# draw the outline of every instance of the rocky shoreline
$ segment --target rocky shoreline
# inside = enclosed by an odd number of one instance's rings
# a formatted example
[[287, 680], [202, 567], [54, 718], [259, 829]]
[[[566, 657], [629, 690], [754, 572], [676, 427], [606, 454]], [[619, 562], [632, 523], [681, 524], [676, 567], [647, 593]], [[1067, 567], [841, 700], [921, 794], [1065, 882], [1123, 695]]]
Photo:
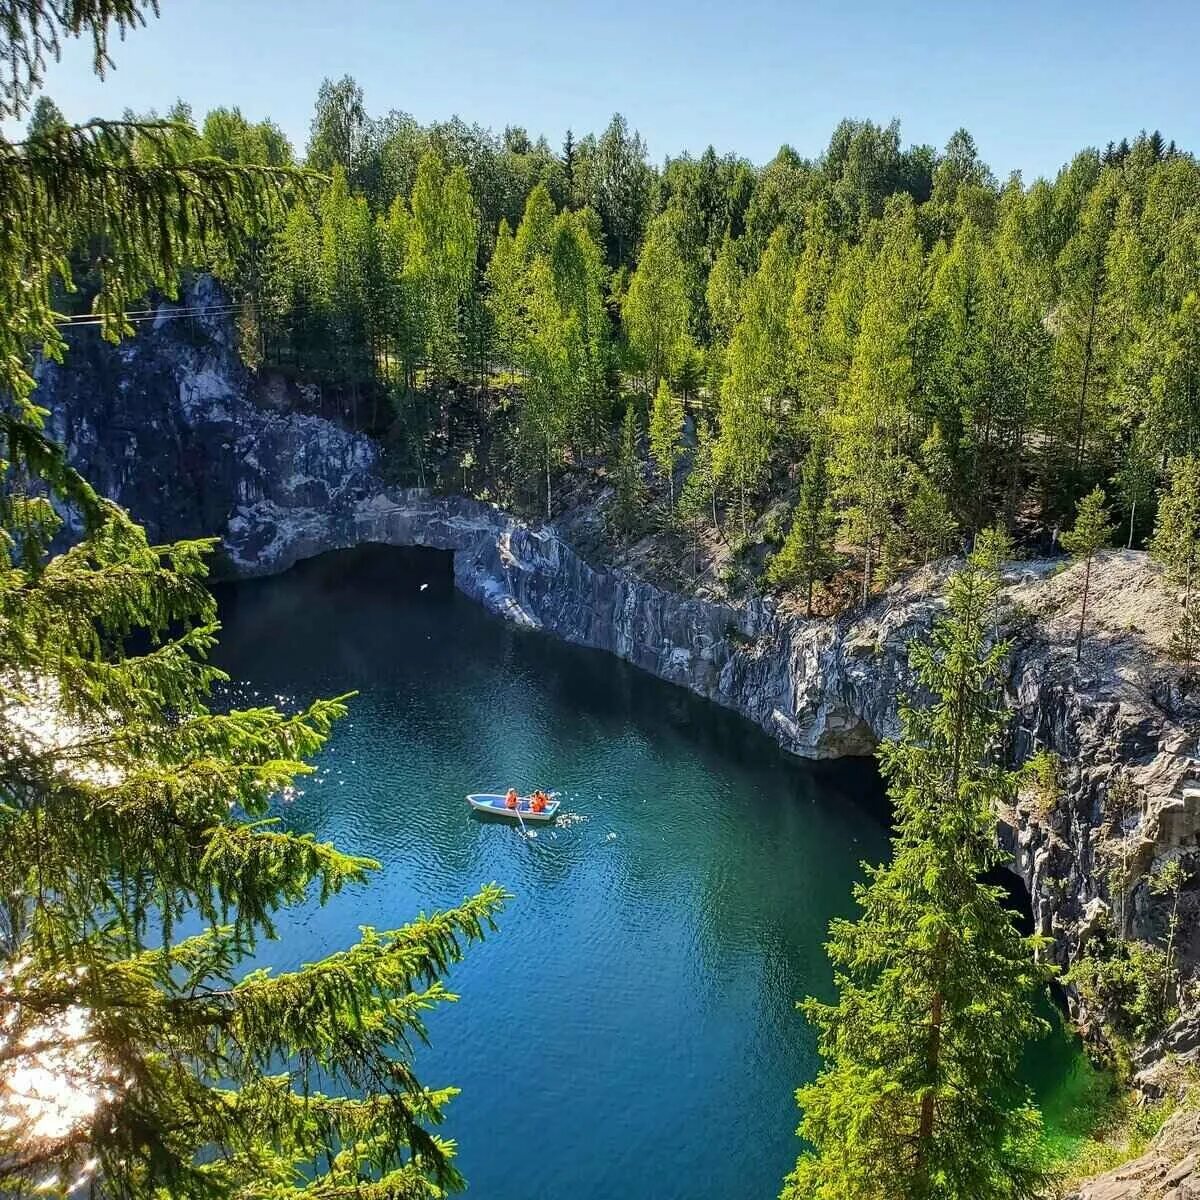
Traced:
[[[503, 617], [612, 654], [740, 713], [770, 733], [786, 751], [813, 759], [866, 754], [898, 729], [896, 697], [910, 681], [906, 644], [931, 626], [949, 563], [925, 570], [848, 618], [803, 620], [763, 598], [734, 606], [671, 593], [620, 570], [592, 568], [553, 525], [530, 525], [478, 500], [386, 486], [373, 440], [294, 409], [279, 381], [259, 378], [240, 364], [231, 330], [221, 318], [173, 321], [165, 304], [154, 326], [115, 349], [92, 338], [73, 345], [65, 366], [42, 365], [37, 398], [51, 411], [51, 431], [67, 445], [72, 460], [102, 492], [120, 501], [160, 540], [220, 534], [220, 572], [240, 577], [280, 572], [304, 557], [372, 542], [452, 551], [457, 587]], [[1066, 965], [1111, 898], [1100, 848], [1115, 835], [1128, 839], [1138, 866], [1126, 899], [1131, 934], [1149, 937], [1162, 923], [1145, 879], [1157, 861], [1198, 852], [1200, 803], [1182, 788], [1196, 773], [1200, 706], [1173, 686], [1163, 633], [1171, 604], [1144, 553], [1114, 551], [1103, 556], [1089, 609], [1096, 617], [1084, 661], [1075, 664], [1072, 641], [1078, 574], [1050, 561], [1014, 564], [1009, 573], [1003, 631], [1013, 642], [1009, 681], [1014, 762], [1041, 748], [1055, 752], [1064, 764], [1060, 796], [1049, 806], [1031, 797], [1006, 814], [1002, 833], [1030, 895], [1036, 929], [1053, 938], [1055, 959]], [[1118, 818], [1105, 806], [1115, 774], [1125, 774], [1139, 799], [1137, 811]], [[1189, 896], [1183, 962], [1193, 968], [1200, 958], [1196, 896]], [[187, 299], [200, 306], [220, 298], [214, 284], [201, 278]]]

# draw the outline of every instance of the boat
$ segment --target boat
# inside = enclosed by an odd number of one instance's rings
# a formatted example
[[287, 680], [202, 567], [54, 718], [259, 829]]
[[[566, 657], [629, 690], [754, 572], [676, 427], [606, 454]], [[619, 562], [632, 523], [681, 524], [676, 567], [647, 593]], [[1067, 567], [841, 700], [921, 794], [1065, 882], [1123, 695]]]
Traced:
[[545, 822], [553, 819], [560, 806], [560, 802], [551, 792], [549, 801], [545, 808], [539, 812], [532, 810], [532, 796], [522, 796], [518, 797], [518, 808], [512, 809], [507, 807], [505, 794], [468, 794], [466, 798], [471, 808], [477, 811], [515, 820], [519, 817], [522, 821], [533, 822]]

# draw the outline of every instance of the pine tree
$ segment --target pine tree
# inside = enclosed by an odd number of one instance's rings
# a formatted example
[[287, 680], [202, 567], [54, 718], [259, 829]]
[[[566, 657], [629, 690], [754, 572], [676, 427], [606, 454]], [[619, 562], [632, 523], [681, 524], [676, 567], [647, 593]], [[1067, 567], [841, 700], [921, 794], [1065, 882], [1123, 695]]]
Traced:
[[[284, 713], [271, 708], [216, 710], [210, 694], [223, 675], [207, 661], [217, 630], [215, 603], [203, 585], [211, 541], [155, 546], [119, 507], [98, 497], [45, 434], [25, 351], [36, 343], [58, 358], [65, 348], [51, 301], [52, 289], [71, 287], [67, 256], [96, 247], [97, 311], [111, 340], [129, 331], [124, 313], [151, 290], [172, 290], [181, 267], [202, 265], [217, 240], [224, 254], [270, 232], [294, 175], [226, 162], [204, 154], [188, 131], [158, 123], [117, 122], [56, 129], [24, 148], [0, 140], [0, 685], [0, 1050], [6, 1082], [24, 1079], [52, 1093], [50, 1104], [6, 1087], [0, 1097], [0, 1191], [7, 1195], [217, 1196], [432, 1197], [461, 1185], [449, 1143], [433, 1134], [453, 1089], [427, 1089], [413, 1074], [411, 1047], [425, 1036], [425, 1014], [450, 998], [440, 976], [491, 923], [503, 894], [491, 886], [460, 906], [391, 931], [364, 930], [359, 943], [298, 970], [277, 974], [243, 969], [257, 940], [273, 935], [279, 909], [365, 882], [376, 864], [280, 826], [270, 818], [270, 798], [303, 774], [345, 707], [345, 696]], [[0, 118], [16, 117], [39, 75], [42, 55], [70, 33], [91, 34], [101, 66], [108, 23], [139, 24], [148, 6], [128, 0], [92, 0], [69, 10], [32, 1], [5, 25], [7, 80], [0, 89]], [[65, 512], [79, 540], [64, 553], [49, 552]]]
[[1076, 639], [1076, 662], [1081, 659], [1083, 638], [1090, 587], [1090, 578], [1094, 559], [1097, 552], [1110, 543], [1114, 529], [1108, 518], [1106, 495], [1098, 486], [1085, 496], [1079, 503], [1074, 527], [1062, 535], [1062, 545], [1074, 559], [1085, 563], [1084, 585], [1081, 598], [1079, 622]]
[[1170, 466], [1170, 488], [1161, 498], [1154, 534], [1150, 546], [1151, 553], [1165, 568], [1169, 580], [1181, 590], [1180, 613], [1173, 636], [1171, 648], [1173, 656], [1183, 663], [1186, 675], [1190, 677], [1200, 651], [1200, 617], [1194, 597], [1197, 581], [1197, 569], [1200, 565], [1200, 458], [1190, 455], [1174, 460]]
[[882, 747], [881, 762], [896, 812], [892, 862], [868, 870], [867, 882], [855, 889], [861, 916], [833, 922], [828, 946], [839, 995], [835, 1003], [805, 1002], [825, 1063], [816, 1080], [797, 1093], [804, 1114], [799, 1133], [811, 1144], [784, 1185], [784, 1200], [1032, 1200], [1046, 1182], [1039, 1162], [1040, 1119], [1018, 1074], [1015, 1048], [1046, 1029], [1034, 1006], [1035, 987], [1045, 977], [1033, 959], [1037, 942], [1020, 937], [1005, 906], [1003, 889], [981, 883], [982, 874], [1002, 859], [995, 841], [995, 810], [1014, 796], [1017, 777], [996, 762], [1005, 718], [1000, 699], [1007, 645], [990, 641], [990, 624], [999, 594], [999, 551], [987, 533], [949, 588], [947, 615], [936, 624], [930, 643], [912, 647], [917, 686], [932, 695], [930, 706], [901, 705], [901, 738]]
[[835, 441], [834, 468], [842, 510], [842, 531], [846, 540], [863, 548], [863, 604], [869, 600], [875, 567], [890, 536], [907, 472], [905, 453], [916, 383], [915, 364], [916, 329], [924, 297], [920, 246], [913, 207], [906, 197], [894, 197], [888, 204], [880, 229], [881, 246], [868, 268], [860, 326], [849, 371], [839, 392], [833, 425]]
[[683, 440], [684, 408], [682, 398], [674, 395], [667, 381], [663, 379], [659, 381], [652, 407], [649, 429], [649, 446], [651, 456], [660, 473], [668, 483], [671, 513], [674, 514], [675, 502], [674, 476], [676, 468], [683, 454]]
[[831, 502], [827, 465], [828, 447], [825, 438], [814, 439], [801, 470], [801, 482], [790, 529], [780, 550], [771, 561], [767, 574], [767, 582], [775, 586], [788, 586], [799, 583], [804, 591], [806, 616], [811, 617], [813, 592], [816, 581], [829, 573], [837, 563], [833, 545], [836, 521]]
[[717, 515], [717, 481], [714, 463], [714, 440], [711, 425], [702, 417], [697, 423], [696, 432], [697, 441], [691, 467], [685, 479], [678, 507], [678, 514], [691, 533], [693, 578], [698, 575], [698, 553], [700, 536], [706, 522], [710, 520], [714, 530], [720, 530]]
[[633, 402], [627, 405], [621, 426], [615, 471], [615, 500], [614, 511], [618, 527], [626, 532], [631, 532], [638, 528], [643, 518], [646, 494], [641, 461], [638, 451], [638, 420]]

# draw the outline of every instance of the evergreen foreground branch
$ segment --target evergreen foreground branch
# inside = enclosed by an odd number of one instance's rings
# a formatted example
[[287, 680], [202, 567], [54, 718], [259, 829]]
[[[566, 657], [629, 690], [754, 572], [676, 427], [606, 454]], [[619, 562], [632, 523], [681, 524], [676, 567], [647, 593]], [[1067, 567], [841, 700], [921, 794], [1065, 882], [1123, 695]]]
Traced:
[[[33, 355], [61, 358], [66, 349], [59, 306], [81, 272], [95, 288], [91, 320], [112, 341], [132, 332], [126, 312], [150, 292], [173, 293], [180, 274], [265, 236], [292, 195], [308, 188], [305, 174], [211, 158], [190, 125], [150, 121], [93, 122], [76, 128], [57, 121], [39, 124], [22, 144], [0, 139], [0, 1194], [62, 1196], [88, 1189], [122, 1200], [169, 1196], [262, 1200], [439, 1197], [462, 1186], [451, 1142], [435, 1134], [454, 1088], [427, 1089], [414, 1074], [411, 1051], [425, 1039], [427, 1013], [453, 998], [441, 977], [492, 925], [505, 894], [492, 884], [461, 904], [386, 933], [364, 928], [357, 943], [292, 972], [274, 975], [244, 965], [284, 907], [365, 884], [378, 864], [282, 827], [271, 815], [271, 799], [305, 774], [350, 700], [339, 696], [288, 714], [269, 707], [222, 711], [213, 694], [226, 677], [207, 661], [217, 634], [216, 606], [205, 585], [210, 540], [155, 546], [125, 512], [95, 493], [46, 434], [47, 413], [34, 399]], [[92, 36], [98, 70], [106, 63], [109, 23], [122, 34], [156, 6], [143, 0], [0, 0], [0, 117], [17, 113], [67, 36]], [[51, 551], [66, 518], [76, 544]]]

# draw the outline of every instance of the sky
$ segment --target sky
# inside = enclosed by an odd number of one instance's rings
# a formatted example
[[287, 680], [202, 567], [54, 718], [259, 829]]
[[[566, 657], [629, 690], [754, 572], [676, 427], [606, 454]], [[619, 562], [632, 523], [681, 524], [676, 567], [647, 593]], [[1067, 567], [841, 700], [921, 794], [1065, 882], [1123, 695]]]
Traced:
[[821, 153], [836, 122], [846, 116], [901, 121], [902, 141], [943, 145], [956, 128], [967, 127], [995, 174], [1052, 175], [1079, 150], [1157, 127], [1182, 147], [1200, 152], [1200, 89], [1194, 56], [1200, 33], [1200, 5], [1194, 0], [827, 0], [604, 0], [440, 0], [161, 0], [162, 16], [111, 47], [117, 66], [103, 82], [91, 75], [88, 46], [74, 42], [48, 71], [45, 90], [72, 120], [165, 108], [180, 97], [200, 116], [212, 106], [238, 106], [251, 120], [271, 116], [302, 152], [320, 81], [350, 73], [362, 85], [370, 114], [403, 109], [423, 122], [455, 115], [498, 130], [511, 123], [560, 145], [565, 130], [600, 132], [617, 109], [645, 136], [652, 159], [713, 145], [764, 164], [785, 141], [806, 157]]

